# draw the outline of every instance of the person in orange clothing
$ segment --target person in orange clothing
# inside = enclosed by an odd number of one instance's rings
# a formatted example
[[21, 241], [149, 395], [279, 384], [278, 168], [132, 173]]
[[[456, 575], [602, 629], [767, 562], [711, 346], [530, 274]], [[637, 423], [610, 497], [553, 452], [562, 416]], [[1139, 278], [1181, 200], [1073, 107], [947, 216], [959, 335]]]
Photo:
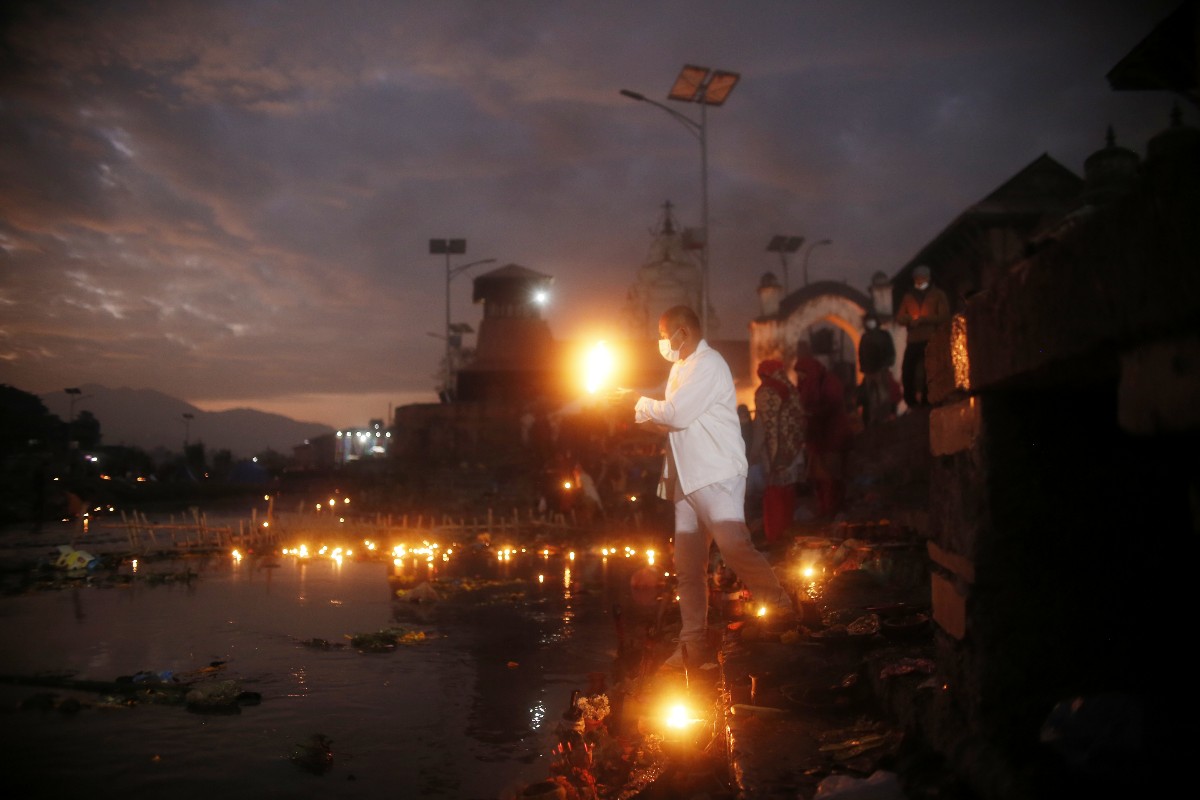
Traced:
[[774, 545], [782, 541], [795, 513], [796, 485], [799, 481], [805, 422], [798, 392], [788, 377], [784, 363], [777, 359], [765, 359], [758, 365], [757, 374], [761, 382], [755, 393], [755, 424], [753, 452], [755, 460], [762, 466], [765, 479], [762, 501], [763, 536], [767, 545]]
[[806, 417], [805, 446], [808, 480], [814, 495], [816, 517], [830, 520], [841, 510], [845, 495], [844, 461], [852, 434], [842, 381], [812, 355], [802, 355], [794, 362], [799, 396]]
[[949, 301], [945, 292], [931, 283], [931, 269], [926, 265], [920, 265], [913, 270], [913, 287], [904, 295], [896, 315], [896, 322], [906, 328], [908, 332], [901, 370], [901, 379], [905, 403], [911, 408], [929, 405], [927, 375], [925, 365], [925, 349], [938, 327], [951, 319]]

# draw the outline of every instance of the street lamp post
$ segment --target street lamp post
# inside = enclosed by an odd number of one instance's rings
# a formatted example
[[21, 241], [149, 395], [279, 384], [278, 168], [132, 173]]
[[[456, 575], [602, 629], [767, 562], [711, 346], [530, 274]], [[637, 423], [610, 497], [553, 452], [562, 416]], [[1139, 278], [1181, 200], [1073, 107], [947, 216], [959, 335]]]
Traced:
[[809, 281], [808, 264], [809, 258], [814, 248], [821, 245], [827, 245], [832, 243], [830, 239], [823, 239], [818, 241], [811, 243], [805, 253], [803, 265], [803, 272], [804, 282], [807, 287]]
[[75, 433], [74, 427], [75, 423], [75, 408], [76, 402], [92, 396], [82, 396], [82, 392], [81, 388], [76, 387], [64, 388], [64, 392], [69, 395], [68, 434], [68, 446], [73, 448], [77, 446], [77, 441], [74, 437]]
[[451, 302], [450, 285], [453, 278], [474, 266], [495, 262], [494, 258], [485, 259], [451, 268], [450, 259], [451, 254], [466, 254], [466, 239], [429, 239], [429, 250], [430, 254], [445, 254], [445, 350], [444, 389], [446, 400], [452, 397], [451, 385], [453, 377], [452, 358], [452, 339], [453, 333], [451, 319]]
[[668, 99], [684, 102], [691, 102], [700, 104], [700, 117], [699, 122], [667, 106], [631, 90], [621, 89], [620, 94], [626, 97], [653, 105], [665, 111], [686, 127], [697, 139], [700, 145], [701, 163], [702, 246], [701, 251], [701, 312], [702, 336], [707, 338], [708, 334], [710, 226], [708, 192], [707, 123], [707, 106], [722, 106], [740, 78], [740, 74], [732, 72], [685, 64], [668, 94]]
[[191, 421], [194, 417], [194, 414], [189, 412], [184, 412], [182, 415], [185, 427], [185, 433], [184, 444], [185, 450], [189, 446], [190, 440], [190, 425]]
[[74, 410], [76, 401], [81, 398], [82, 389], [75, 387], [70, 388], [65, 388], [64, 391], [69, 397], [69, 403], [68, 426], [74, 423]]
[[791, 236], [775, 235], [770, 241], [767, 248], [767, 252], [778, 252], [780, 257], [783, 271], [783, 288], [785, 296], [790, 292], [789, 284], [787, 255], [796, 252], [806, 239], [802, 236]]

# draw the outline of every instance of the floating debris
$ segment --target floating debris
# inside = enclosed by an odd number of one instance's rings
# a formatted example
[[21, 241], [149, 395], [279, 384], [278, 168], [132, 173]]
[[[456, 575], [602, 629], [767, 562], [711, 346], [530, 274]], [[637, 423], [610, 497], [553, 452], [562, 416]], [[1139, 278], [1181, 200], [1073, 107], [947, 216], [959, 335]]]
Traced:
[[348, 646], [345, 643], [335, 642], [320, 638], [311, 638], [313, 639], [304, 640], [299, 643], [303, 646], [311, 649], [322, 650], [327, 650], [344, 649]]
[[242, 705], [258, 705], [261, 701], [261, 694], [243, 692], [238, 682], [233, 680], [223, 680], [193, 685], [186, 694], [185, 701], [188, 710], [197, 713], [220, 713], [235, 714], [240, 713]]
[[[69, 675], [0, 676], [0, 683], [37, 686], [68, 691], [96, 693], [99, 697], [98, 702], [87, 706], [98, 708], [128, 708], [140, 704], [185, 706], [190, 711], [202, 713], [240, 713], [241, 707], [261, 704], [261, 693], [242, 690], [238, 680], [213, 680], [225, 667], [225, 661], [214, 661], [203, 667], [182, 673], [144, 670], [108, 681], [77, 679]], [[86, 706], [73, 698], [61, 699], [54, 693], [36, 693], [20, 706], [23, 710], [56, 708], [67, 713], [73, 713]]]
[[378, 653], [383, 652], [391, 652], [398, 644], [416, 644], [426, 640], [426, 634], [422, 631], [412, 631], [401, 628], [389, 628], [372, 633], [360, 633], [348, 636], [352, 646], [362, 652]]
[[88, 552], [76, 549], [69, 545], [60, 545], [58, 549], [59, 555], [55, 562], [56, 567], [70, 571], [80, 571], [94, 569], [99, 563], [97, 558]]
[[290, 757], [291, 762], [312, 774], [323, 775], [332, 769], [334, 761], [334, 756], [332, 748], [332, 740], [323, 734], [318, 733], [312, 735], [307, 742], [296, 744]]
[[436, 590], [427, 580], [409, 590], [401, 589], [397, 589], [395, 593], [398, 599], [416, 603], [423, 603], [436, 602], [442, 599]]

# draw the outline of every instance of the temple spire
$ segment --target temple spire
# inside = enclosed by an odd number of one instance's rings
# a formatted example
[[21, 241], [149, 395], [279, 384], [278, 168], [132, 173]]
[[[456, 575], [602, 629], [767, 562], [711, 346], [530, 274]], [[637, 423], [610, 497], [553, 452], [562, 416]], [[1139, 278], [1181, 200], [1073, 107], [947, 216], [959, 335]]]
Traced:
[[659, 235], [672, 236], [676, 231], [675, 222], [672, 213], [673, 205], [669, 199], [662, 204], [663, 212], [659, 228], [659, 230], [654, 234]]

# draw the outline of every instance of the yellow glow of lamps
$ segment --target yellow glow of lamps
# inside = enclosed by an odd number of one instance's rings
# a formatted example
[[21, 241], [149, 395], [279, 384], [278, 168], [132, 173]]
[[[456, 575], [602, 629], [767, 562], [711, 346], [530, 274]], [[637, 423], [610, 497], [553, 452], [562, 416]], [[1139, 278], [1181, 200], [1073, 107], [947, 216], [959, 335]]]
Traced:
[[585, 373], [585, 386], [588, 393], [594, 394], [601, 388], [606, 385], [613, 375], [615, 364], [614, 356], [604, 341], [598, 341], [587, 354]]

